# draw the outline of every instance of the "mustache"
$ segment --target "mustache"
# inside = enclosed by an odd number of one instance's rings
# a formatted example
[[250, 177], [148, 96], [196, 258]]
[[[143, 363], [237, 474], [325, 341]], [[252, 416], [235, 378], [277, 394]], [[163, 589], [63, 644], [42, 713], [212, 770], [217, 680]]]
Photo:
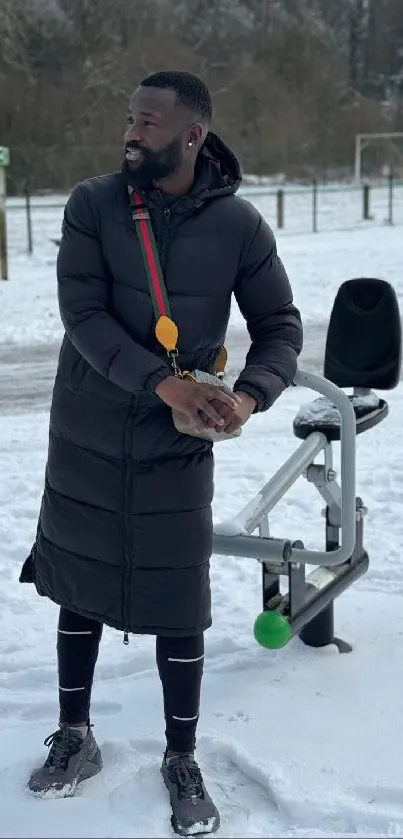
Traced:
[[125, 149], [128, 150], [132, 149], [140, 151], [143, 153], [147, 151], [139, 144], [133, 141], [129, 141], [125, 146]]

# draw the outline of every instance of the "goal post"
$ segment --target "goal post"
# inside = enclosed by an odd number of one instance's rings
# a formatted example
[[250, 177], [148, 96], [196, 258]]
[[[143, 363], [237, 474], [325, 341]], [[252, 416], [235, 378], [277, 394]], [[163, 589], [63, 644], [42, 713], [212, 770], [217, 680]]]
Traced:
[[388, 133], [361, 133], [356, 135], [355, 152], [355, 163], [354, 167], [355, 179], [357, 183], [361, 183], [362, 173], [362, 153], [369, 145], [376, 143], [385, 143], [385, 145], [389, 145], [390, 149], [397, 151], [397, 141], [401, 141], [402, 145], [401, 154], [403, 161], [403, 132], [392, 132]]

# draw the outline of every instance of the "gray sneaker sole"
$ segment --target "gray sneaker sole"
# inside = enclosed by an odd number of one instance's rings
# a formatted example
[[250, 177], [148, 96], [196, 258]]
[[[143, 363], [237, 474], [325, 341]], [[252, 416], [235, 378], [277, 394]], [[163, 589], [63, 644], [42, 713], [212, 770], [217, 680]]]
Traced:
[[184, 827], [183, 825], [179, 825], [174, 814], [172, 814], [171, 819], [172, 827], [175, 833], [181, 836], [204, 836], [217, 832], [220, 826], [220, 820], [219, 816], [213, 816], [207, 820], [202, 822], [198, 822], [188, 827]]
[[51, 785], [40, 787], [39, 782], [37, 788], [35, 788], [35, 782], [32, 780], [32, 787], [29, 781], [28, 788], [31, 795], [38, 798], [45, 799], [66, 798], [75, 796], [76, 787], [85, 780], [89, 779], [99, 773], [103, 767], [103, 763], [101, 753], [98, 747], [95, 754], [91, 759], [87, 759], [81, 768], [79, 773], [76, 779], [61, 786]]

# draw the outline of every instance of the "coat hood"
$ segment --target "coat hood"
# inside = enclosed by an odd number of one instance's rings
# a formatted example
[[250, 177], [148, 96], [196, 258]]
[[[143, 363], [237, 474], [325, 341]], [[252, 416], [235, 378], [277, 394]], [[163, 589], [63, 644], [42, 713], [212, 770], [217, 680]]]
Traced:
[[230, 148], [217, 135], [210, 131], [199, 154], [195, 171], [196, 175], [194, 184], [191, 193], [199, 198], [211, 198], [221, 195], [236, 193], [241, 183], [242, 177], [239, 161]]

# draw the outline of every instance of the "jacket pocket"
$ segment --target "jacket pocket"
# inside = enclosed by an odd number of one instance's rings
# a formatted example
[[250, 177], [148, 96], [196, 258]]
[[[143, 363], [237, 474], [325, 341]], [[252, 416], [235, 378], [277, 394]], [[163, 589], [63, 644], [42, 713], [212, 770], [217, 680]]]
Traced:
[[80, 355], [76, 363], [71, 370], [69, 378], [69, 386], [71, 390], [75, 392], [80, 389], [86, 376], [89, 372], [90, 366], [86, 360]]

